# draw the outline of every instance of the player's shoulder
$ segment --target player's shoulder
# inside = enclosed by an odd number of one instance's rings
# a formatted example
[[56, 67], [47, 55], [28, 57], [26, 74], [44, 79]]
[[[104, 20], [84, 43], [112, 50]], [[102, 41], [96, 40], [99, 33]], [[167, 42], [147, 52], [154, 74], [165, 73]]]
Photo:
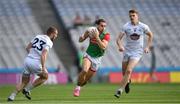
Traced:
[[38, 34], [34, 37], [39, 38], [43, 38], [45, 36], [42, 34]]
[[142, 28], [147, 28], [148, 26], [148, 25], [142, 22], [139, 22], [139, 26], [144, 27]]
[[42, 35], [37, 35], [37, 37], [41, 39], [47, 43], [50, 44], [52, 44], [52, 42], [50, 38], [50, 37], [45, 34], [40, 34]]
[[124, 24], [123, 27], [125, 29], [129, 27], [131, 27], [131, 23], [129, 22], [128, 22]]
[[51, 45], [53, 44], [53, 43], [50, 38], [49, 36], [45, 35], [44, 36], [44, 37], [47, 43]]
[[44, 34], [40, 34], [36, 36], [43, 39], [48, 39], [48, 36]]
[[96, 26], [95, 26], [91, 26], [86, 29], [97, 28]]
[[126, 27], [132, 25], [130, 24], [132, 23], [128, 22], [124, 24], [123, 27]]
[[108, 41], [110, 40], [110, 33], [109, 32], [105, 32], [104, 39]]
[[109, 32], [105, 32], [105, 36], [110, 36], [110, 33]]

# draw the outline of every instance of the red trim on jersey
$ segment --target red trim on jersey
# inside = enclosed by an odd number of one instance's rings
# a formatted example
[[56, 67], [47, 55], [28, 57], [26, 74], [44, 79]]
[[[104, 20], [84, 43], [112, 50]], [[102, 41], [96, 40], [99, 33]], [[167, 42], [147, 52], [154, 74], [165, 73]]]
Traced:
[[96, 72], [96, 70], [93, 70], [93, 68], [88, 69], [93, 72]]
[[[106, 33], [103, 39], [109, 42], [110, 38], [110, 34], [108, 33]], [[95, 38], [91, 38], [90, 41], [92, 43], [97, 44], [97, 42]]]
[[105, 33], [104, 39], [107, 41], [111, 40], [110, 39], [110, 34], [108, 32], [106, 35]]

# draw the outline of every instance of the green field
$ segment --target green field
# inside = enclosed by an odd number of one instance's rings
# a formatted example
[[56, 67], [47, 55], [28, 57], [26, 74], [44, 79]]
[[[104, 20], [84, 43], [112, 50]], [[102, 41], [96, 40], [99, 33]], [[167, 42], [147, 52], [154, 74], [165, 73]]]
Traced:
[[[167, 103], [171, 104], [173, 103], [180, 104], [180, 84], [132, 84], [131, 87], [131, 92], [128, 94], [123, 93], [123, 95], [118, 99], [113, 96], [115, 91], [118, 87], [118, 85], [110, 84], [89, 84], [82, 88], [80, 97], [74, 97], [73, 98], [72, 93], [74, 86], [75, 85], [69, 84], [65, 85], [44, 85], [37, 88], [32, 91], [32, 100], [28, 100], [21, 94], [18, 95], [15, 100], [12, 104], [92, 104], [98, 103], [105, 104], [117, 104], [115, 103], [124, 104], [131, 103], [136, 104], [143, 103], [156, 104], [154, 103], [162, 104]], [[9, 104], [6, 100], [12, 90], [13, 90], [14, 86], [0, 86], [0, 104], [8, 103]]]

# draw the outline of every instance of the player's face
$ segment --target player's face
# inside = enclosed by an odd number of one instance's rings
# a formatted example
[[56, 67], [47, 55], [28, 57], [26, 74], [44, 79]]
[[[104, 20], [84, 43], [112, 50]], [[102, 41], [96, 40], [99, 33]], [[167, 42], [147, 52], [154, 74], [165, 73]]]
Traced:
[[138, 21], [138, 14], [136, 13], [129, 13], [129, 17], [132, 23], [133, 22], [134, 23]]
[[52, 35], [51, 40], [54, 41], [57, 37], [58, 32], [56, 31], [52, 33]]
[[106, 23], [104, 22], [100, 22], [100, 23], [97, 27], [97, 29], [100, 31], [98, 32], [103, 32], [104, 31], [106, 27]]

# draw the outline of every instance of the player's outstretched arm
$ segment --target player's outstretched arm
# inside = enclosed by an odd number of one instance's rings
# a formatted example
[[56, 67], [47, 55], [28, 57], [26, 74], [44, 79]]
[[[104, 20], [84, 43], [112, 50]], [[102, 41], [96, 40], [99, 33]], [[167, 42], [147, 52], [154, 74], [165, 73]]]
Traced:
[[87, 39], [89, 35], [87, 34], [90, 32], [86, 31], [83, 35], [79, 37], [79, 42], [82, 42]]
[[148, 53], [150, 49], [151, 45], [152, 47], [153, 34], [152, 32], [147, 32], [146, 35], [148, 36], [147, 45], [144, 50], [145, 53]]
[[47, 71], [45, 67], [45, 64], [47, 57], [48, 52], [47, 49], [44, 49], [42, 50], [41, 59], [42, 71], [45, 72]]
[[29, 43], [26, 48], [26, 52], [27, 50], [28, 54], [32, 46], [32, 43]]
[[119, 49], [120, 52], [121, 50], [121, 52], [125, 50], [123, 46], [122, 40], [124, 35], [125, 34], [120, 32], [120, 35], [119, 33], [117, 40], [116, 38], [116, 43]]

